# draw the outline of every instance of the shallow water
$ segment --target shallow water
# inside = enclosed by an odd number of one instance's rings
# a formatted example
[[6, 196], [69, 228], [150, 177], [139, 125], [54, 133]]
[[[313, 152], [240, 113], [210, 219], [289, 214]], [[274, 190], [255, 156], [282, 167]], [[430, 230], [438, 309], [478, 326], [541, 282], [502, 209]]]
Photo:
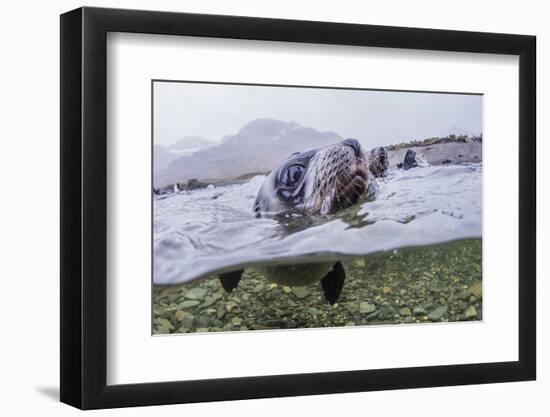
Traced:
[[334, 215], [326, 216], [301, 216], [292, 214], [255, 218], [251, 209], [257, 192], [265, 177], [259, 175], [244, 183], [219, 186], [156, 197], [154, 203], [154, 284], [173, 284], [187, 282], [216, 271], [234, 269], [239, 266], [268, 262], [299, 262], [314, 260], [318, 257], [337, 259], [359, 256], [400, 248], [432, 244], [467, 238], [480, 238], [482, 233], [482, 203], [481, 198], [482, 164], [458, 165], [419, 167], [407, 171], [399, 170], [390, 173], [388, 177], [377, 181], [374, 198], [366, 197], [357, 205]]

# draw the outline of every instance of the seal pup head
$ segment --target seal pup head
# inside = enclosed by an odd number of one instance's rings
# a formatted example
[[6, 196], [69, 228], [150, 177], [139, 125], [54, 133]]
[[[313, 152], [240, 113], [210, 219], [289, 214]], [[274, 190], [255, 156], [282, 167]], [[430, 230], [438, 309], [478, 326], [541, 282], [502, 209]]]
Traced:
[[385, 176], [388, 170], [389, 166], [388, 156], [386, 148], [382, 147], [376, 147], [371, 150], [369, 154], [369, 170], [373, 176], [377, 178]]
[[273, 213], [291, 210], [302, 210], [309, 213], [329, 214], [352, 205], [367, 191], [368, 185], [369, 167], [364, 153], [358, 141], [354, 139], [347, 139], [335, 144], [320, 148], [292, 154], [272, 171], [265, 180], [256, 197], [253, 209], [257, 214], [269, 212]]

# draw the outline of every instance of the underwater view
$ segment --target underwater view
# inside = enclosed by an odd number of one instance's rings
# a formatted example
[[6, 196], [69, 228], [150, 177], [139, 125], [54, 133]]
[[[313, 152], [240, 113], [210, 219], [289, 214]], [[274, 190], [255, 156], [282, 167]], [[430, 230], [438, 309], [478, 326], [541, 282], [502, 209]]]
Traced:
[[318, 285], [291, 288], [268, 282], [265, 277], [252, 269], [245, 271], [239, 290], [228, 294], [223, 290], [218, 279], [214, 276], [194, 285], [154, 286], [153, 330], [155, 334], [215, 331], [283, 329], [387, 324], [444, 322], [482, 319], [482, 272], [481, 268], [482, 250], [481, 239], [469, 239], [435, 245], [385, 252], [348, 260], [343, 262], [348, 274], [339, 302], [331, 306], [327, 304]]
[[[469, 118], [470, 130], [481, 130], [481, 96], [400, 92], [351, 91], [340, 97], [343, 109], [353, 113], [350, 103], [364, 102], [366, 110], [384, 102], [377, 119], [366, 123], [363, 112], [358, 112], [353, 125], [347, 113], [342, 128], [352, 134], [374, 124], [380, 128], [376, 142], [339, 134], [273, 118], [256, 118], [244, 124], [235, 133], [214, 141], [197, 136], [183, 137], [169, 145], [161, 145], [157, 137], [170, 137], [178, 123], [211, 133], [218, 124], [227, 132], [234, 119], [219, 119], [216, 125], [201, 124], [183, 112], [164, 121], [165, 113], [154, 112], [155, 124], [166, 129], [155, 129], [153, 202], [152, 334], [217, 332], [470, 321], [483, 320], [482, 267], [482, 224], [483, 142], [481, 133], [427, 136], [441, 124]], [[173, 97], [200, 98], [207, 108], [197, 109], [195, 115], [208, 113], [212, 102], [204, 98], [217, 96], [219, 87], [241, 104], [234, 118], [257, 111], [258, 103], [250, 104], [256, 94], [277, 113], [282, 99], [305, 118], [312, 115], [298, 103], [309, 94], [320, 94], [333, 107], [325, 115], [335, 124], [340, 121], [333, 102], [340, 92], [310, 89], [270, 88], [256, 86], [179, 84], [159, 83], [166, 92], [166, 103], [155, 97], [156, 108], [171, 108]], [[401, 133], [383, 120], [390, 114], [400, 119], [409, 132], [419, 129], [419, 120], [426, 120], [416, 140], [394, 140]]]

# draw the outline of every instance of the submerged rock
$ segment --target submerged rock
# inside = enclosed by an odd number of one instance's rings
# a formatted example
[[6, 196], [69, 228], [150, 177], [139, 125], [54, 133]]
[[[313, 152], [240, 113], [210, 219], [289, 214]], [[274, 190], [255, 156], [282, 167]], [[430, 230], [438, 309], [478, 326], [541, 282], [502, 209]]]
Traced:
[[413, 309], [413, 313], [415, 316], [419, 316], [427, 314], [426, 313], [425, 309], [422, 307], [416, 307]]
[[474, 305], [470, 305], [465, 311], [464, 313], [464, 317], [465, 319], [469, 319], [476, 318], [477, 316], [477, 310]]
[[437, 321], [441, 319], [446, 312], [447, 314], [448, 307], [446, 306], [442, 306], [435, 309], [428, 314], [428, 319], [432, 321]]
[[411, 315], [411, 309], [407, 307], [404, 307], [399, 310], [399, 314], [402, 316], [407, 316]]
[[389, 320], [393, 318], [395, 313], [395, 310], [390, 306], [384, 306], [379, 310], [378, 315], [378, 319], [383, 320]]
[[292, 290], [293, 295], [299, 299], [302, 299], [306, 297], [310, 294], [308, 289], [305, 287], [293, 287]]
[[482, 297], [482, 283], [480, 282], [474, 282], [468, 289], [469, 293], [478, 299], [481, 299]]
[[359, 305], [359, 309], [360, 313], [365, 314], [369, 314], [375, 311], [376, 308], [375, 305], [371, 304], [367, 302], [361, 302]]
[[192, 289], [185, 294], [185, 297], [192, 300], [200, 300], [204, 299], [204, 298], [208, 292], [208, 290], [204, 288], [197, 287]]
[[199, 301], [193, 300], [187, 300], [189, 301], [185, 301], [179, 304], [178, 303], [178, 308], [185, 309], [191, 308], [199, 305], [200, 303]]

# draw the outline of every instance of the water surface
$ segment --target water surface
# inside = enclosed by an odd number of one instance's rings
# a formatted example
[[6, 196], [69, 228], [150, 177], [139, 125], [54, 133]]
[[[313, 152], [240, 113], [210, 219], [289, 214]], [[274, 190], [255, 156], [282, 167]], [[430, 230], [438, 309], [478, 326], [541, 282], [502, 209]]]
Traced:
[[376, 181], [374, 197], [367, 196], [355, 206], [331, 216], [302, 216], [296, 213], [289, 213], [273, 216], [254, 217], [252, 207], [257, 192], [264, 180], [265, 176], [257, 176], [243, 183], [218, 186], [155, 197], [153, 226], [154, 236], [154, 284], [173, 284], [187, 282], [210, 273], [256, 263], [313, 261], [320, 257], [337, 259], [371, 254], [377, 252], [470, 238], [480, 238], [482, 233], [482, 164], [417, 167], [408, 171], [395, 170], [387, 177]]

